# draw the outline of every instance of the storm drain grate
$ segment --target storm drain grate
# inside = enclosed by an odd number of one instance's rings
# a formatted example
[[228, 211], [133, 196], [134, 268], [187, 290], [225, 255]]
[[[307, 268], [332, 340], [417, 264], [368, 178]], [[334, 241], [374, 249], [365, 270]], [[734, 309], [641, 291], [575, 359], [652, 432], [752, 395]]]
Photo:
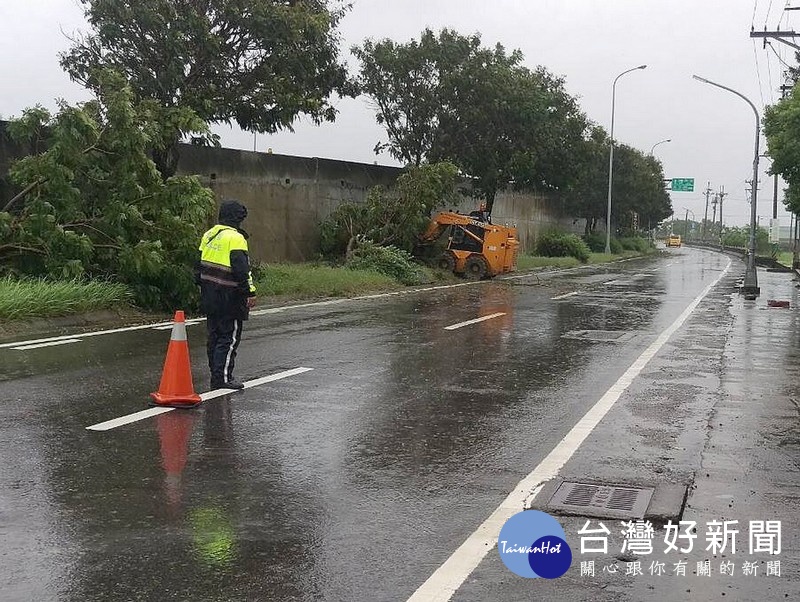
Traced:
[[644, 517], [651, 499], [654, 493], [654, 488], [572, 482], [564, 481], [558, 488], [549, 501], [548, 507], [553, 510], [558, 510], [563, 513], [605, 518], [640, 519]]
[[625, 342], [631, 339], [635, 335], [622, 331], [594, 330], [576, 330], [565, 333], [562, 338], [590, 341], [591, 342], [601, 342], [616, 343]]

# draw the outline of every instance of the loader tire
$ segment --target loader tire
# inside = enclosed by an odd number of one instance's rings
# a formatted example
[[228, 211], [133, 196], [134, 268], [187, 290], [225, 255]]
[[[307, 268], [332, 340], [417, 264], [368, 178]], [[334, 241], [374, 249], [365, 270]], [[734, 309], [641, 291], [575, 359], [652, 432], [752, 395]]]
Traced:
[[481, 255], [472, 255], [466, 260], [465, 267], [465, 277], [471, 280], [480, 280], [486, 278], [489, 274], [489, 269], [486, 261]]
[[444, 252], [439, 258], [436, 263], [436, 267], [440, 269], [445, 271], [452, 272], [455, 270], [456, 262], [455, 256], [449, 252]]

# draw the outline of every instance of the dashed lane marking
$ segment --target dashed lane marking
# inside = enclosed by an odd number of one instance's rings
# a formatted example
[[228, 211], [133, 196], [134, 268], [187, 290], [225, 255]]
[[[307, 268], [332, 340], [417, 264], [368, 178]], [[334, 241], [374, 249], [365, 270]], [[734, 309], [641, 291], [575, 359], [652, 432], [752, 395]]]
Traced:
[[578, 291], [575, 291], [568, 293], [560, 295], [561, 296], [552, 297], [551, 300], [560, 300], [568, 298], [574, 296], [578, 295], [580, 293]]
[[443, 329], [447, 330], [454, 330], [466, 326], [482, 322], [499, 317], [506, 315], [506, 313], [502, 312], [485, 316], [475, 319], [471, 320], [448, 326]]
[[[87, 430], [100, 431], [106, 431], [151, 417], [173, 411], [178, 408], [166, 407], [155, 407], [128, 415], [103, 422], [86, 427]], [[249, 381], [244, 383], [245, 389], [251, 388], [313, 370], [313, 368], [301, 367], [288, 370]], [[200, 395], [202, 401], [206, 401], [232, 393], [232, 389], [216, 389]]]

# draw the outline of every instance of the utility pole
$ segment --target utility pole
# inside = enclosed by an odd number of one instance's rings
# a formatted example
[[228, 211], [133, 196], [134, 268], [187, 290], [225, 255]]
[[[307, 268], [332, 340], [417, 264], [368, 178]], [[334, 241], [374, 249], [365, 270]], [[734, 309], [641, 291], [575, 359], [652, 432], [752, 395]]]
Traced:
[[795, 215], [793, 235], [793, 269], [797, 269], [800, 268], [800, 244], [798, 244], [798, 234], [800, 231], [800, 219], [798, 219], [799, 216]]
[[684, 239], [688, 240], [688, 217], [689, 211], [687, 208], [685, 215], [685, 222], [684, 235]]
[[707, 218], [708, 212], [709, 198], [711, 193], [710, 184], [710, 180], [707, 184], [707, 188], [705, 192], [706, 199], [704, 219], [703, 220], [701, 235], [702, 240], [705, 241], [706, 239], [706, 232]]
[[725, 245], [722, 243], [723, 231], [723, 201], [725, 196], [728, 194], [724, 192], [724, 185], [718, 194], [719, 198], [719, 215], [720, 219], [719, 224], [720, 224], [719, 228], [720, 244], [722, 248]]
[[712, 220], [711, 225], [712, 223], [712, 237], [715, 229], [716, 231], [716, 218], [718, 199], [718, 193], [715, 193], [712, 202], [713, 213]]

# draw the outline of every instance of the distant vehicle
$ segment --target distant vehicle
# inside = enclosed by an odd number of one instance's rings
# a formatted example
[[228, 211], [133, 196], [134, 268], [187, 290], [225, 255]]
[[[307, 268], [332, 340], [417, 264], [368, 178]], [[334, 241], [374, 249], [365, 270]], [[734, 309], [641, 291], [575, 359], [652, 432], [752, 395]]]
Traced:
[[681, 247], [681, 239], [680, 235], [671, 234], [666, 241], [666, 247]]

